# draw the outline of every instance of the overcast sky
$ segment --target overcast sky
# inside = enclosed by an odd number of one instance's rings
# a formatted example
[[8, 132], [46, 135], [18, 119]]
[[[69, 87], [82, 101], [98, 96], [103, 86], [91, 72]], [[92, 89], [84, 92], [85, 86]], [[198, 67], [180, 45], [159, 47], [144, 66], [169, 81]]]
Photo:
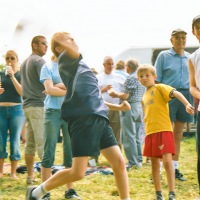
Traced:
[[[0, 56], [4, 54], [7, 49], [16, 49], [19, 55], [21, 63], [31, 52], [30, 43], [33, 36], [40, 34], [45, 35], [49, 42], [54, 32], [61, 31], [65, 31], [70, 32], [75, 39], [85, 60], [89, 67], [101, 68], [104, 56], [109, 55], [114, 57], [127, 48], [131, 46], [170, 46], [170, 35], [173, 29], [182, 28], [188, 32], [187, 38], [187, 45], [197, 45], [197, 41], [191, 32], [191, 22], [194, 17], [200, 13], [200, 0], [164, 0], [90, 0], [1, 0], [0, 37]], [[48, 53], [45, 57], [45, 61], [49, 61], [51, 53], [49, 48]], [[20, 29], [15, 29], [20, 23]]]

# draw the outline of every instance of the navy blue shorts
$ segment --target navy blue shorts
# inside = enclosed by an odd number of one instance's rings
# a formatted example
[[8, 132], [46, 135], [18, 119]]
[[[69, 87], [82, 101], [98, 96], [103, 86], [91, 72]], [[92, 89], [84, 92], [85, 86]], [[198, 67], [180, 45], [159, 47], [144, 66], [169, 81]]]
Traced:
[[69, 133], [71, 138], [72, 152], [73, 157], [90, 156], [96, 156], [100, 154], [100, 150], [103, 149], [113, 146], [118, 144], [117, 143], [114, 134], [111, 127], [109, 126], [109, 122], [106, 118], [96, 115], [83, 115], [68, 121], [68, 125]]
[[[176, 98], [172, 99], [169, 103], [170, 117], [170, 118], [172, 122], [175, 122], [177, 120], [183, 122], [193, 122], [194, 120], [194, 115], [191, 115], [186, 112], [186, 109], [182, 102], [181, 102]], [[178, 91], [181, 92], [190, 103], [191, 105], [195, 104], [193, 102], [193, 98], [190, 93], [189, 90], [186, 90], [182, 91]]]

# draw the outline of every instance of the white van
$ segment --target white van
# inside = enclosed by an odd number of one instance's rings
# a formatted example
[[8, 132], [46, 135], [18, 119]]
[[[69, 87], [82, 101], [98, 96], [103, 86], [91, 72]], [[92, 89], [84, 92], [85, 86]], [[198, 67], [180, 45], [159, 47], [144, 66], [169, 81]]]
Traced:
[[[140, 62], [138, 63], [143, 63], [150, 64], [154, 65], [154, 64], [159, 53], [164, 50], [170, 49], [172, 47], [168, 46], [170, 47], [131, 47], [125, 50], [119, 54], [114, 58], [114, 62], [116, 63], [120, 60], [124, 60], [125, 61], [130, 58], [134, 58], [138, 60]], [[200, 48], [197, 46], [189, 46], [185, 48], [185, 51], [190, 52], [188, 53], [192, 53], [198, 48]]]

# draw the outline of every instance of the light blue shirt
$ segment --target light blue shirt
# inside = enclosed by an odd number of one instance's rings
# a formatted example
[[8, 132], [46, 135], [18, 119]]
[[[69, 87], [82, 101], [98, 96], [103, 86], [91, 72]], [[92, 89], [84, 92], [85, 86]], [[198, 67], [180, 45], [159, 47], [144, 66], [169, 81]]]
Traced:
[[[40, 82], [43, 83], [44, 83], [44, 81], [48, 79], [48, 80], [52, 80], [54, 85], [55, 84], [62, 83], [61, 77], [60, 77], [58, 69], [58, 63], [54, 62], [52, 62], [48, 64], [44, 64], [41, 70], [40, 77]], [[45, 109], [51, 108], [54, 109], [61, 109], [61, 106], [63, 102], [64, 98], [64, 96], [55, 96], [47, 95], [45, 99], [44, 104]]]
[[156, 81], [162, 83], [169, 85], [177, 89], [189, 89], [189, 76], [188, 63], [188, 59], [190, 54], [188, 52], [184, 51], [184, 53], [181, 57], [178, 53], [175, 52], [173, 48], [171, 48], [171, 49], [163, 51], [159, 54], [155, 63], [156, 73], [157, 73], [157, 77]]

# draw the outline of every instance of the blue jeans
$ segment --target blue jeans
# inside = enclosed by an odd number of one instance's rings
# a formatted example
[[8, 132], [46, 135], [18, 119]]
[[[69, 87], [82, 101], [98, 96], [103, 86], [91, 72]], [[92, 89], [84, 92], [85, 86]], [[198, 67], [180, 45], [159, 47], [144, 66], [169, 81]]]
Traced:
[[50, 168], [54, 165], [55, 153], [56, 145], [58, 138], [59, 131], [62, 130], [63, 138], [63, 144], [64, 166], [67, 167], [71, 167], [72, 163], [72, 157], [71, 144], [70, 137], [68, 131], [68, 124], [63, 120], [60, 117], [61, 110], [59, 109], [46, 109], [45, 111], [44, 124], [44, 152], [42, 160], [42, 166], [46, 168]]
[[128, 160], [128, 164], [133, 165], [137, 165], [137, 167], [141, 161], [142, 163], [142, 147], [141, 132], [142, 128], [141, 127], [143, 120], [142, 121], [143, 116], [143, 112], [141, 103], [139, 102], [135, 102], [137, 103], [130, 103], [131, 107], [131, 110], [127, 111], [121, 113], [122, 135], [122, 141], [124, 148], [125, 154]]
[[22, 105], [17, 105], [15, 106], [0, 106], [0, 158], [4, 158], [3, 159], [8, 157], [8, 154], [6, 150], [8, 133], [9, 130], [10, 140], [10, 157], [9, 157], [11, 161], [15, 160], [19, 160], [21, 159], [20, 146], [20, 137], [23, 126], [25, 122], [25, 119], [22, 107]]

